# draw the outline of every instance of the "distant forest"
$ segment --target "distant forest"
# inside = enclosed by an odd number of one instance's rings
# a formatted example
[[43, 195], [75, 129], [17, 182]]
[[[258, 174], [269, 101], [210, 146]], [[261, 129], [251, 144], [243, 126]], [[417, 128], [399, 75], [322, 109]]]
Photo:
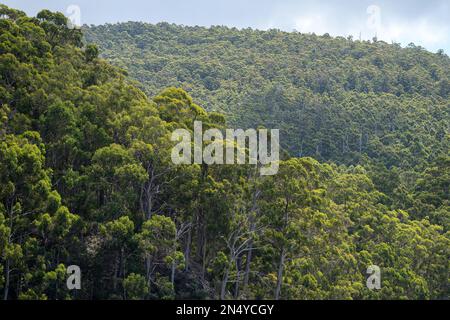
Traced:
[[[33, 17], [0, 4], [0, 292], [3, 299], [450, 299], [449, 183], [450, 179], [449, 131], [450, 58], [442, 51], [433, 54], [411, 44], [406, 48], [376, 40], [366, 41], [277, 31], [240, 30], [223, 27], [186, 27], [163, 23], [153, 25], [134, 22], [69, 29], [65, 15], [44, 10]], [[172, 132], [180, 127], [192, 131], [194, 121], [202, 121], [205, 129], [234, 127], [280, 129], [283, 152], [278, 175], [260, 176], [257, 165], [176, 165], [171, 162]], [[66, 288], [67, 268], [70, 264], [79, 266], [83, 277], [80, 291]], [[367, 268], [373, 264], [381, 268], [381, 289], [372, 291], [366, 286]]]

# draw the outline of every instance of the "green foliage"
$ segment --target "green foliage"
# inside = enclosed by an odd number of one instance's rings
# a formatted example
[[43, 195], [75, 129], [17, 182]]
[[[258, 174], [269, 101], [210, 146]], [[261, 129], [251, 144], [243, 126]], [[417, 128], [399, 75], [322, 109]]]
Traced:
[[126, 297], [127, 299], [136, 300], [141, 300], [145, 298], [148, 293], [148, 289], [146, 281], [144, 276], [137, 274], [132, 273], [126, 277], [124, 280], [124, 284], [123, 285], [126, 292]]
[[90, 26], [84, 30], [85, 41], [100, 46], [103, 57], [120, 67], [124, 68], [149, 96], [154, 96], [167, 87], [173, 86], [185, 89], [205, 108], [225, 113], [230, 123], [240, 128], [262, 126], [281, 129], [281, 144], [294, 156], [312, 156], [319, 160], [348, 164], [364, 163], [365, 156], [382, 162], [389, 168], [393, 166], [411, 168], [425, 163], [446, 149], [448, 142], [445, 137], [449, 123], [448, 92], [450, 60], [444, 53], [433, 54], [413, 45], [403, 49], [397, 44], [388, 44], [382, 41], [356, 41], [340, 37], [318, 36], [314, 34], [289, 33], [276, 30], [263, 31], [248, 29], [241, 30], [219, 26], [207, 28], [179, 26], [162, 22], [155, 25], [137, 22]]
[[94, 45], [90, 44], [86, 46], [85, 53], [85, 58], [87, 62], [91, 62], [98, 57], [99, 52], [98, 48]]
[[[151, 100], [125, 76], [126, 72], [99, 59], [97, 46], [82, 47], [80, 31], [68, 28], [64, 15], [44, 10], [35, 19], [1, 4], [0, 35], [0, 289], [4, 299], [174, 299], [178, 298], [293, 299], [448, 299], [449, 249], [448, 69], [450, 60], [442, 53], [434, 55], [416, 47], [404, 48], [379, 42], [372, 43], [275, 31], [238, 30], [221, 27], [204, 28], [132, 23], [88, 28], [86, 38], [97, 43], [106, 57], [140, 81]], [[227, 127], [226, 121], [243, 126], [281, 127], [284, 146], [294, 156], [282, 158], [277, 176], [259, 176], [257, 165], [173, 165], [170, 156], [173, 145], [170, 132], [181, 127], [191, 131], [195, 120], [202, 120], [204, 129]], [[65, 284], [68, 265], [79, 265], [82, 273], [82, 290], [69, 292]], [[381, 268], [382, 288], [371, 292], [365, 285], [367, 267], [374, 264]]]
[[[356, 41], [339, 37], [321, 36], [276, 30], [263, 31], [215, 26], [209, 28], [180, 26], [166, 23], [152, 24], [129, 22], [84, 28], [85, 41], [100, 46], [103, 56], [112, 63], [125, 69], [147, 94], [152, 96], [169, 86], [181, 87], [187, 91], [209, 111], [218, 111], [226, 114], [230, 125], [241, 128], [261, 126], [280, 129], [280, 143], [291, 156], [312, 157], [320, 161], [349, 165], [363, 165], [377, 189], [388, 197], [381, 201], [397, 209], [406, 209], [418, 219], [428, 216], [432, 222], [448, 225], [447, 217], [448, 206], [434, 208], [420, 200], [431, 195], [439, 202], [448, 199], [448, 185], [440, 185], [439, 191], [426, 191], [417, 185], [431, 164], [448, 156], [449, 139], [448, 132], [450, 114], [448, 90], [450, 70], [450, 59], [440, 50], [436, 55], [412, 44], [405, 48], [380, 41]], [[165, 109], [162, 118], [170, 121], [176, 113], [183, 113], [183, 120], [192, 101], [173, 93], [169, 111]]]

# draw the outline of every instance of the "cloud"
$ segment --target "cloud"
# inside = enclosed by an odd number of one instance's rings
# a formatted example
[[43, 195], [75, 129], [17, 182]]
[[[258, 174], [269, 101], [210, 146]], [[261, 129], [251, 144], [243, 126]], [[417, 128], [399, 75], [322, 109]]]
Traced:
[[326, 5], [318, 5], [308, 2], [303, 2], [290, 6], [279, 6], [269, 20], [268, 28], [278, 28], [289, 31], [294, 29], [303, 33], [312, 33], [321, 34], [328, 33], [334, 36], [352, 36], [356, 39], [369, 40], [376, 36], [380, 40], [399, 43], [405, 46], [412, 42], [433, 51], [444, 47], [448, 53], [450, 46], [450, 19], [448, 19], [448, 5], [434, 1], [433, 5], [417, 4], [404, 5], [383, 3], [379, 5], [361, 2], [357, 3], [345, 3], [340, 4], [330, 2]]
[[[387, 42], [395, 41], [405, 45], [413, 42], [432, 51], [442, 48], [450, 54], [450, 0], [444, 0], [287, 0], [214, 0], [191, 0], [187, 2], [179, 0], [129, 0], [125, 1], [91, 0], [76, 0], [82, 11], [82, 23], [93, 24], [113, 23], [119, 21], [144, 21], [154, 23], [165, 21], [188, 25], [225, 25], [243, 28], [248, 27], [263, 29], [277, 28], [288, 31], [295, 29], [302, 32], [321, 34], [328, 33], [334, 36], [352, 36], [357, 40], [361, 34], [362, 39], [372, 39], [376, 34], [378, 38]], [[43, 8], [65, 12], [73, 0], [42, 0], [38, 1], [22, 0], [2, 0], [2, 3], [24, 10], [33, 16]]]
[[383, 24], [379, 30], [378, 29], [380, 39], [388, 41], [411, 42], [416, 42], [424, 45], [425, 46], [433, 46], [448, 41], [449, 30], [448, 26], [430, 23], [429, 18], [421, 18], [421, 19], [401, 23], [393, 22], [385, 26]]
[[299, 17], [295, 20], [294, 25], [296, 30], [303, 33], [310, 33], [314, 32], [320, 34], [326, 33], [330, 31], [330, 27], [327, 24], [327, 19], [321, 15], [317, 14], [313, 14], [315, 15], [303, 16]]

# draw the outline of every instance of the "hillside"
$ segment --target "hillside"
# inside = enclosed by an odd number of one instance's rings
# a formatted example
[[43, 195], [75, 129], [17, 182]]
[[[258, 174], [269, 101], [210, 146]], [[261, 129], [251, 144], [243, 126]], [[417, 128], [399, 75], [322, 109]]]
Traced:
[[[448, 58], [414, 49], [391, 49], [406, 54], [405, 61], [424, 78], [431, 62], [436, 63], [436, 74], [427, 81], [428, 90], [419, 85], [410, 87], [411, 92], [370, 93], [342, 88], [334, 92], [316, 92], [302, 72], [297, 75], [304, 86], [286, 85], [286, 108], [295, 106], [295, 95], [305, 90], [297, 99], [313, 99], [317, 104], [303, 104], [318, 121], [324, 120], [313, 106], [334, 109], [321, 102], [330, 100], [345, 109], [347, 100], [362, 108], [360, 95], [375, 104], [390, 105], [397, 116], [389, 115], [389, 109], [374, 115], [375, 119], [392, 119], [392, 123], [376, 123], [377, 132], [370, 138], [378, 153], [361, 165], [337, 165], [357, 160], [353, 156], [347, 159], [331, 153], [328, 164], [309, 157], [287, 157], [281, 161], [278, 175], [260, 176], [255, 165], [175, 165], [171, 160], [171, 133], [180, 127], [192, 132], [194, 120], [202, 120], [204, 127], [225, 129], [228, 117], [204, 108], [224, 110], [222, 97], [211, 94], [215, 91], [241, 102], [235, 106], [254, 108], [241, 117], [249, 126], [257, 115], [271, 121], [277, 120], [245, 102], [252, 96], [275, 107], [256, 93], [243, 90], [255, 80], [254, 89], [277, 80], [270, 73], [260, 79], [237, 68], [227, 77], [216, 76], [219, 87], [207, 89], [198, 84], [205, 79], [177, 67], [179, 60], [169, 52], [184, 51], [188, 58], [188, 45], [204, 37], [173, 34], [184, 47], [170, 49], [171, 42], [164, 40], [162, 29], [189, 29], [161, 24], [156, 31], [162, 37], [149, 45], [161, 48], [162, 65], [173, 66], [186, 76], [181, 84], [194, 98], [181, 88], [167, 87], [171, 80], [164, 68], [148, 71], [150, 75], [160, 72], [155, 87], [142, 92], [120, 67], [126, 64], [129, 74], [141, 59], [131, 59], [129, 64], [111, 56], [112, 48], [100, 50], [119, 67], [101, 59], [96, 45], [82, 43], [82, 31], [68, 28], [63, 14], [45, 10], [30, 18], [23, 13], [0, 4], [0, 181], [0, 289], [3, 299], [437, 299], [448, 299], [450, 295], [448, 279], [450, 247], [448, 189], [450, 164], [445, 142], [448, 105]], [[107, 26], [99, 37], [115, 46], [121, 43], [130, 54], [137, 50], [127, 32], [112, 32], [120, 26]], [[336, 127], [314, 122], [300, 129], [312, 133], [348, 129], [344, 119], [332, 116], [329, 121], [339, 121]], [[233, 40], [253, 51], [259, 45], [269, 48], [270, 39], [240, 40], [239, 35], [257, 35], [254, 31], [231, 31], [237, 37]], [[371, 291], [366, 285], [368, 266], [378, 265], [382, 273], [382, 288]], [[66, 286], [68, 266], [80, 267], [81, 289], [71, 290]], [[216, 59], [211, 51], [203, 60], [197, 54], [198, 68], [215, 72], [207, 60]], [[317, 38], [325, 44], [342, 43], [346, 40]], [[191, 76], [200, 88], [185, 88]], [[363, 157], [366, 149], [369, 145], [365, 139], [358, 156]], [[376, 45], [364, 43], [354, 46], [369, 49]], [[392, 157], [392, 165], [383, 152], [386, 147]], [[360, 120], [372, 121], [361, 110]], [[304, 154], [313, 144], [305, 140]], [[404, 167], [394, 167], [400, 161], [409, 161]], [[223, 39], [224, 46], [230, 46], [231, 40]], [[286, 112], [285, 120], [296, 120]], [[147, 55], [147, 43], [140, 44]], [[350, 140], [344, 151], [349, 154]], [[92, 28], [86, 38], [92, 40]], [[403, 101], [415, 102], [412, 107]]]
[[[447, 225], [449, 221], [440, 214], [430, 214], [430, 200], [435, 208], [448, 208], [449, 183], [445, 181], [449, 174], [450, 80], [450, 58], [441, 51], [434, 54], [412, 44], [405, 48], [380, 41], [358, 41], [348, 38], [282, 32], [277, 30], [263, 31], [222, 27], [203, 28], [161, 23], [155, 25], [136, 22], [84, 27], [85, 42], [98, 44], [103, 58], [127, 71], [130, 77], [137, 80], [136, 84], [150, 96], [169, 86], [182, 87], [204, 108], [225, 113], [229, 125], [243, 129], [261, 126], [280, 129], [280, 144], [294, 157], [312, 157], [320, 161], [339, 164], [364, 166], [377, 188], [388, 196], [384, 202], [394, 208], [407, 209], [417, 217], [430, 217], [432, 221]], [[432, 181], [421, 181], [421, 174], [432, 171], [439, 176]], [[433, 196], [417, 183], [427, 183], [432, 190], [442, 190]]]
[[387, 167], [413, 168], [433, 160], [440, 154], [448, 151], [450, 75], [450, 58], [442, 52], [433, 54], [411, 44], [406, 48], [376, 40], [371, 42], [306, 34], [281, 32], [277, 30], [263, 31], [222, 27], [187, 27], [164, 23], [154, 25], [134, 22], [85, 27], [85, 42], [98, 44], [103, 58], [125, 70], [150, 97], [166, 87], [173, 86], [184, 88], [204, 108], [225, 113], [229, 123], [241, 128], [262, 126], [281, 129], [281, 143], [294, 156], [312, 156], [319, 160], [348, 164], [364, 163], [366, 157], [380, 161]]

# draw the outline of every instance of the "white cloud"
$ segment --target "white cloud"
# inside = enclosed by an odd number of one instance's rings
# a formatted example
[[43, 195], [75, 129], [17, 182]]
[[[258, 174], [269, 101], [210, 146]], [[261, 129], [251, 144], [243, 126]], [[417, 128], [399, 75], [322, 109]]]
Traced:
[[434, 21], [429, 15], [425, 14], [411, 18], [401, 17], [391, 10], [384, 10], [372, 5], [367, 12], [363, 11], [358, 14], [349, 15], [343, 14], [333, 10], [316, 10], [302, 10], [303, 12], [298, 15], [298, 11], [285, 11], [281, 14], [271, 17], [270, 23], [270, 27], [279, 28], [289, 31], [295, 29], [303, 33], [315, 33], [319, 35], [326, 33], [336, 36], [347, 36], [351, 35], [357, 40], [360, 36], [364, 40], [372, 39], [375, 35], [380, 40], [400, 43], [404, 46], [412, 42], [428, 49], [434, 51], [440, 48], [448, 48], [450, 45], [450, 27], [448, 23], [441, 20]]
[[400, 23], [391, 23], [386, 26], [382, 25], [379, 31], [380, 35], [379, 38], [387, 41], [414, 42], [425, 46], [436, 45], [448, 41], [449, 33], [448, 27], [430, 23], [427, 18], [420, 18], [419, 20]]
[[327, 23], [327, 19], [326, 19], [321, 15], [313, 14], [315, 15], [309, 15], [298, 17], [295, 21], [294, 26], [295, 24], [295, 29], [303, 33], [312, 33], [314, 32], [318, 34], [322, 34], [328, 32], [330, 32], [330, 28]]

